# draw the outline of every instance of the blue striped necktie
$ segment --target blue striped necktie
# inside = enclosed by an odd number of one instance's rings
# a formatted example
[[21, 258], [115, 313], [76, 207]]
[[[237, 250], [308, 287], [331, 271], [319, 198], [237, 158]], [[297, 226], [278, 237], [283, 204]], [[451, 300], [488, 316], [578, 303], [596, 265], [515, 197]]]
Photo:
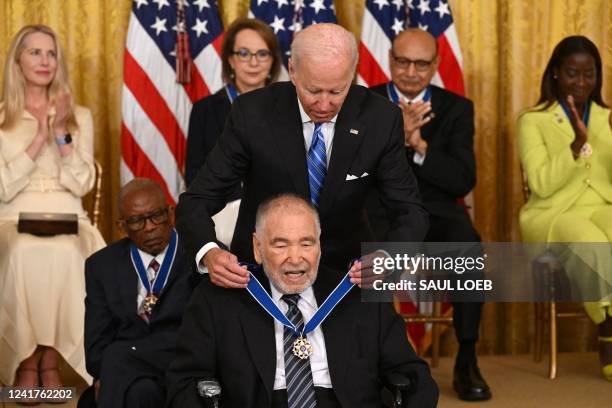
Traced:
[[[301, 359], [293, 354], [293, 344], [298, 336], [291, 330], [286, 327], [284, 329], [284, 345], [285, 375], [286, 387], [288, 398], [288, 408], [316, 408], [315, 390], [310, 363], [310, 359]], [[299, 293], [298, 294], [284, 295], [280, 298], [287, 303], [288, 307], [287, 317], [301, 333], [303, 329], [304, 325], [302, 314], [297, 305], [300, 297]]]
[[315, 124], [314, 131], [310, 148], [307, 155], [307, 160], [309, 179], [311, 202], [317, 209], [319, 206], [319, 197], [325, 178], [327, 171], [326, 149], [324, 139], [321, 128], [322, 124]]

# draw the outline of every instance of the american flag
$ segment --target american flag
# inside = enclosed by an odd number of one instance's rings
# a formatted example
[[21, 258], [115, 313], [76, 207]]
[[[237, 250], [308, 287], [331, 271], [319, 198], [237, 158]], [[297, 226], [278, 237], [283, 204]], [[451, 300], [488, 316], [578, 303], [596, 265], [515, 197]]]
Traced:
[[[440, 59], [438, 71], [431, 82], [435, 84], [461, 95], [465, 94], [462, 71], [462, 57], [456, 32], [448, 1], [438, 0], [367, 0], [363, 16], [358, 75], [358, 82], [369, 87], [390, 81], [389, 54], [393, 39], [406, 27], [418, 27], [431, 33], [437, 40]], [[431, 338], [431, 325], [411, 324], [408, 328], [409, 337], [418, 351], [422, 353], [428, 348]], [[399, 303], [400, 311], [408, 314], [432, 312], [432, 303], [408, 302]], [[442, 304], [442, 311], [445, 315], [451, 312], [450, 304]]]
[[220, 51], [223, 29], [215, 0], [134, 0], [131, 13], [124, 56], [124, 82], [122, 90], [121, 165], [121, 184], [125, 183], [134, 177], [148, 177], [160, 183], [173, 203], [178, 202], [178, 196], [184, 188], [183, 172], [185, 159], [187, 130], [192, 103], [222, 88]]
[[[274, 31], [280, 44], [285, 70], [287, 67], [288, 59], [290, 55], [290, 47], [294, 34], [307, 26], [318, 23], [327, 22], [335, 23], [336, 19], [335, 12], [332, 0], [251, 0], [249, 16], [257, 18], [267, 23]], [[287, 79], [286, 69], [281, 75], [281, 79]]]
[[431, 82], [460, 95], [464, 95], [464, 88], [462, 70], [462, 56], [448, 0], [366, 0], [366, 5], [363, 16], [358, 77], [358, 82], [369, 87], [390, 81], [390, 74], [388, 54], [393, 39], [407, 26], [420, 28], [429, 32], [437, 39], [439, 49], [440, 61], [438, 71]]

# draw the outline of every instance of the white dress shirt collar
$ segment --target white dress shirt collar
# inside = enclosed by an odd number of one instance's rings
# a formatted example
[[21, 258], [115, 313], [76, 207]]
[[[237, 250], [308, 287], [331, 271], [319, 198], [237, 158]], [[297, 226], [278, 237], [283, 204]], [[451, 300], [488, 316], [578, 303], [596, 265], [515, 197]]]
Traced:
[[427, 87], [420, 92], [416, 97], [411, 99], [404, 94], [399, 90], [395, 84], [393, 84], [393, 86], [396, 92], [404, 102], [409, 103], [414, 103], [423, 100], [427, 90]]
[[[317, 304], [316, 300], [312, 286], [310, 286], [298, 295], [300, 295], [300, 301], [304, 301], [312, 308], [317, 309]], [[276, 304], [286, 303], [280, 298], [284, 295], [270, 282], [272, 297]]]

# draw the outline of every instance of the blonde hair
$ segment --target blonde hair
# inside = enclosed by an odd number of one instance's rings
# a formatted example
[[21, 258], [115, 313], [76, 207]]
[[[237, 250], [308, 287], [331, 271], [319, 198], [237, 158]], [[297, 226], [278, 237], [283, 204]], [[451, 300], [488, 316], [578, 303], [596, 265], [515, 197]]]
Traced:
[[[26, 25], [13, 38], [5, 63], [2, 97], [3, 105], [1, 109], [3, 114], [0, 120], [0, 129], [6, 130], [11, 128], [17, 123], [25, 108], [25, 94], [26, 82], [19, 64], [19, 60], [25, 49], [25, 40], [28, 35], [35, 33], [44, 33], [53, 39], [56, 49], [57, 69], [54, 77], [48, 87], [47, 94], [49, 101], [53, 102], [60, 92], [71, 92], [68, 80], [68, 75], [61, 46], [55, 33], [51, 28], [45, 25]], [[74, 105], [72, 101], [67, 122], [68, 129], [73, 131], [78, 129], [74, 111]]]

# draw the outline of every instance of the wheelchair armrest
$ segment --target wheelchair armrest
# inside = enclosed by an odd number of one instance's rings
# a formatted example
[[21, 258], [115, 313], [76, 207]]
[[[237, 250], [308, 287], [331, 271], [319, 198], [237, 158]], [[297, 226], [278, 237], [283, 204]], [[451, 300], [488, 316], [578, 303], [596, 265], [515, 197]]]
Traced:
[[384, 387], [393, 395], [392, 408], [399, 408], [404, 406], [408, 399], [408, 396], [413, 389], [414, 383], [409, 376], [403, 373], [391, 373], [384, 376], [382, 379]]
[[204, 406], [208, 408], [219, 408], [219, 400], [221, 393], [221, 387], [219, 382], [214, 378], [210, 378], [208, 379], [203, 379], [197, 382], [197, 392], [200, 398], [204, 402]]

